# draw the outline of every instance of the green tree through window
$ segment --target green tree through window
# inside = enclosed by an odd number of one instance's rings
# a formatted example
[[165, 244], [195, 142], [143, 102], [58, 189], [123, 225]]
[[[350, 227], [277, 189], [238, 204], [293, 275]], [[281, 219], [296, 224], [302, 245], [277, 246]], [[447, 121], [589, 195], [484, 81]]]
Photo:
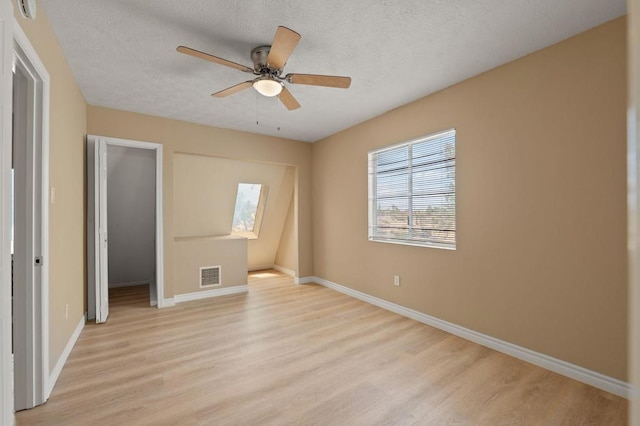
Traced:
[[255, 184], [239, 183], [232, 225], [232, 232], [253, 232], [255, 224], [260, 200], [260, 196], [262, 188], [262, 184]]

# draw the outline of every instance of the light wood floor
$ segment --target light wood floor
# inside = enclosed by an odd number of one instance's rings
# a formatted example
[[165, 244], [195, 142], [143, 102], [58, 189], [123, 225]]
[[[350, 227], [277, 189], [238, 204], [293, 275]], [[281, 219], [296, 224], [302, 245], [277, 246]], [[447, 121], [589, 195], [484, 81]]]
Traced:
[[627, 402], [623, 399], [316, 285], [295, 286], [289, 277], [273, 271], [251, 275], [249, 293], [187, 303], [161, 310], [148, 307], [148, 290], [143, 287], [119, 289], [112, 294], [110, 319], [104, 325], [86, 325], [46, 405], [16, 414], [18, 425], [265, 425], [309, 424], [316, 425], [435, 425], [458, 424], [481, 425], [588, 425], [626, 425]]

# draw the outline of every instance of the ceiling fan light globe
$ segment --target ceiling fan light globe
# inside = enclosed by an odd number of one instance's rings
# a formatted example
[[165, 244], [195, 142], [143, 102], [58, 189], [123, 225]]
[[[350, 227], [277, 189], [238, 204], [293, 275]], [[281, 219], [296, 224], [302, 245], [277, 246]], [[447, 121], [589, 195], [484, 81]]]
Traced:
[[264, 96], [268, 97], [272, 97], [276, 96], [280, 94], [283, 88], [283, 84], [281, 82], [268, 78], [260, 79], [253, 82], [254, 89]]

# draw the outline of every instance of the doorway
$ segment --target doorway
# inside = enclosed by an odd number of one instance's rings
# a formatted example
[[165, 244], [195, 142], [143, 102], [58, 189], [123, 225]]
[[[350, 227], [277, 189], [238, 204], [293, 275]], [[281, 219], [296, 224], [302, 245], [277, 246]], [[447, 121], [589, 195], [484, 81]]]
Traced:
[[22, 32], [14, 28], [14, 48], [12, 102], [13, 116], [11, 146], [11, 173], [10, 186], [11, 210], [10, 219], [11, 233], [12, 345], [14, 368], [14, 407], [16, 411], [35, 407], [45, 402], [49, 395], [48, 364], [48, 101], [49, 79], [45, 69]]
[[142, 285], [149, 285], [149, 304], [163, 307], [162, 186], [162, 145], [159, 144], [88, 135], [87, 140], [87, 201], [87, 217], [88, 318], [100, 323], [106, 322], [109, 314], [109, 288]]

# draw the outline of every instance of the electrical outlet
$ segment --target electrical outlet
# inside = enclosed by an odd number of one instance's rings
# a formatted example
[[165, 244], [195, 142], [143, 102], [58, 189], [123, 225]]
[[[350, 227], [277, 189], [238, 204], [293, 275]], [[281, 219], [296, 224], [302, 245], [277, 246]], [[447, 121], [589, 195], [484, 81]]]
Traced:
[[65, 311], [65, 319], [68, 319], [69, 310], [69, 306], [70, 305], [66, 304]]
[[393, 284], [396, 286], [400, 286], [400, 276], [398, 275], [394, 275], [394, 280]]

